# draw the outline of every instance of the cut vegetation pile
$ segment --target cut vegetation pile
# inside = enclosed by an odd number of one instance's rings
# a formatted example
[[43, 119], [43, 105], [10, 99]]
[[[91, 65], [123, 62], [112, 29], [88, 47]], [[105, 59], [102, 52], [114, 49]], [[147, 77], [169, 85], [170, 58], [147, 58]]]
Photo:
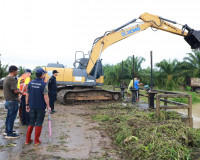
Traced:
[[127, 159], [164, 159], [168, 160], [173, 159], [193, 159], [197, 158], [200, 153], [199, 146], [200, 148], [200, 130], [187, 127], [184, 123], [181, 122], [181, 116], [175, 112], [167, 111], [161, 111], [161, 116], [158, 120], [155, 116], [154, 110], [150, 111], [139, 110], [139, 107], [134, 107], [130, 104], [125, 106], [120, 103], [109, 104], [99, 105], [92, 108], [94, 112], [93, 119], [102, 123], [110, 136], [113, 140], [122, 155], [122, 158]]

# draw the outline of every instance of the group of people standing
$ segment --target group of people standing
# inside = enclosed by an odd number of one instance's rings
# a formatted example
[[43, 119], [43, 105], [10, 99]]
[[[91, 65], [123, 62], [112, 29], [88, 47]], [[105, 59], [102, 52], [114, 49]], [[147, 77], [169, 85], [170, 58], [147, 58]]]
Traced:
[[5, 107], [7, 110], [7, 115], [5, 123], [5, 131], [4, 135], [6, 139], [19, 138], [19, 135], [13, 129], [14, 123], [19, 109], [19, 115], [22, 125], [27, 125], [28, 127], [26, 136], [26, 140], [25, 144], [29, 144], [32, 143], [31, 135], [34, 127], [35, 127], [35, 137], [34, 144], [37, 145], [41, 143], [39, 139], [42, 129], [42, 125], [44, 120], [45, 114], [45, 110], [52, 114], [56, 112], [54, 109], [54, 102], [56, 101], [57, 93], [57, 86], [56, 77], [58, 73], [55, 69], [52, 73], [52, 77], [47, 81], [45, 74], [48, 73], [41, 68], [36, 69], [36, 76], [35, 80], [31, 80], [32, 71], [30, 69], [26, 69], [24, 74], [18, 79], [16, 77], [18, 73], [18, 68], [15, 66], [9, 66], [9, 75], [5, 78], [3, 83], [4, 97], [6, 101], [5, 103]]

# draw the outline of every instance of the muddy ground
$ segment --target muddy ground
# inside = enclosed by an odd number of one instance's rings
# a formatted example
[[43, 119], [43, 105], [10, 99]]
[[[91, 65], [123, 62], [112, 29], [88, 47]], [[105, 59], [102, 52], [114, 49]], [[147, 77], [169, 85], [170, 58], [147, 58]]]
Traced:
[[51, 143], [49, 140], [48, 123], [48, 119], [47, 115], [46, 115], [41, 136], [42, 144], [38, 146], [34, 146], [33, 144], [29, 145], [28, 146], [24, 145], [26, 132], [27, 127], [20, 124], [19, 119], [17, 119], [14, 127], [18, 134], [20, 134], [20, 139], [10, 140], [5, 139], [2, 134], [4, 130], [4, 123], [6, 115], [6, 111], [2, 102], [0, 109], [0, 160], [39, 160], [76, 159], [120, 159], [120, 157], [112, 144], [110, 139], [102, 128], [104, 127], [95, 122], [91, 119], [92, 111], [90, 110], [91, 104], [81, 105], [67, 105], [67, 106], [56, 104], [55, 108], [58, 112], [52, 115], [51, 114], [52, 124], [52, 136]]

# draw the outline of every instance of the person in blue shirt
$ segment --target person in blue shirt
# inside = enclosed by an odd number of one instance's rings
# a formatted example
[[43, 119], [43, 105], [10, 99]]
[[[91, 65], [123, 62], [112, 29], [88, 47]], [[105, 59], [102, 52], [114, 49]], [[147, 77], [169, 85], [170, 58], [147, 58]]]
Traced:
[[135, 79], [134, 84], [134, 88], [138, 90], [139, 88], [139, 86], [140, 84], [138, 79]]
[[136, 92], [137, 96], [136, 94], [137, 101], [139, 101], [139, 86], [144, 84], [140, 83], [140, 79], [135, 78], [134, 81], [134, 87], [137, 91]]
[[35, 136], [34, 145], [38, 145], [42, 142], [39, 140], [45, 115], [45, 111], [46, 107], [49, 113], [51, 110], [49, 104], [48, 89], [47, 82], [46, 84], [43, 80], [45, 73], [45, 71], [41, 68], [40, 68], [36, 70], [36, 79], [32, 81], [28, 84], [26, 96], [26, 111], [29, 112], [30, 120], [26, 136], [26, 140], [25, 144], [27, 145], [31, 143], [32, 143], [31, 135], [34, 127], [35, 127]]

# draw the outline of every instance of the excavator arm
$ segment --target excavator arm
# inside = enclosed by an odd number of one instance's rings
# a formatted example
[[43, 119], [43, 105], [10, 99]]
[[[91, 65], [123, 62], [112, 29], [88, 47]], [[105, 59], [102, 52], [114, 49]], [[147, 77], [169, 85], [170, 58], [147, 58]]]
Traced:
[[[94, 67], [98, 59], [100, 59], [101, 53], [109, 46], [117, 42], [133, 35], [144, 30], [145, 30], [150, 27], [154, 28], [168, 32], [179, 35], [184, 37], [184, 39], [188, 42], [192, 49], [196, 49], [200, 47], [200, 31], [197, 31], [192, 29], [187, 25], [182, 25], [182, 29], [180, 29], [171, 24], [171, 23], [175, 24], [179, 24], [174, 21], [169, 20], [155, 15], [147, 14], [149, 13], [144, 13], [139, 17], [142, 21], [141, 23], [128, 28], [124, 28], [127, 26], [136, 21], [138, 19], [133, 19], [133, 20], [118, 28], [112, 31], [108, 32], [107, 32], [102, 36], [96, 39], [93, 44], [86, 70], [89, 76]], [[186, 30], [188, 31], [186, 33], [185, 29]]]

